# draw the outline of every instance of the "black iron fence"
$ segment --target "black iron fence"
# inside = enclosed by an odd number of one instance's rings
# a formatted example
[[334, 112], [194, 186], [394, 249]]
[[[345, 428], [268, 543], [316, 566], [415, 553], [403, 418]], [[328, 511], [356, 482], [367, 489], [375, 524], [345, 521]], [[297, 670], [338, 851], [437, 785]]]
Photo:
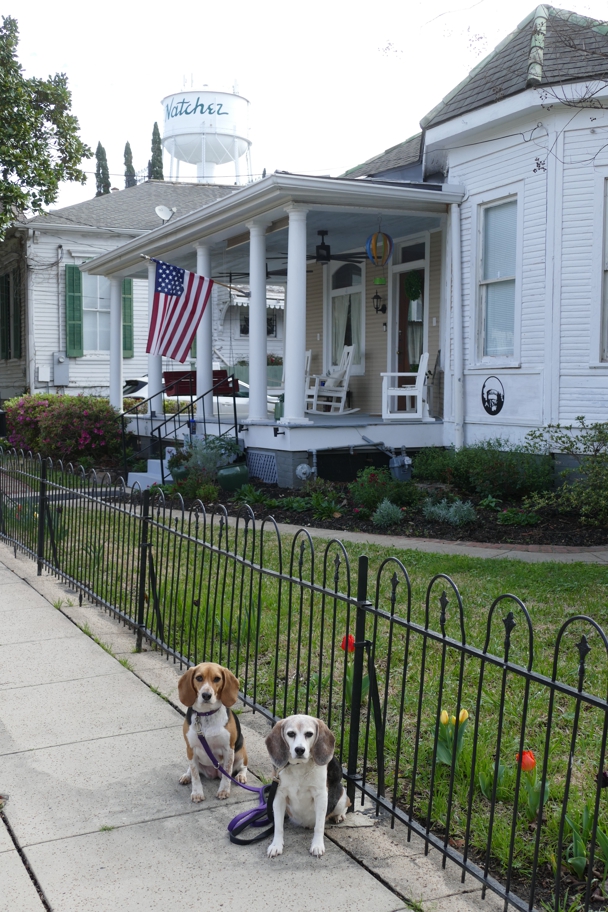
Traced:
[[72, 585], [79, 595], [97, 602], [133, 629], [139, 649], [145, 639], [182, 666], [212, 659], [230, 667], [240, 679], [243, 700], [270, 720], [300, 711], [322, 717], [333, 728], [352, 801], [367, 800], [424, 841], [425, 851], [434, 848], [468, 874], [518, 909], [546, 908], [600, 908], [604, 903], [608, 862], [606, 739], [608, 732], [608, 642], [602, 628], [590, 618], [571, 614], [551, 638], [554, 644], [535, 653], [535, 637], [527, 607], [515, 595], [502, 595], [489, 605], [484, 629], [472, 629], [456, 583], [442, 573], [430, 580], [423, 603], [415, 601], [406, 566], [391, 556], [371, 571], [364, 555], [353, 564], [343, 544], [335, 540], [316, 548], [305, 529], [286, 541], [271, 518], [259, 524], [247, 506], [232, 520], [221, 505], [208, 512], [200, 502], [187, 511], [179, 497], [170, 503], [145, 491], [127, 491], [122, 483], [19, 453], [0, 453], [0, 537]]

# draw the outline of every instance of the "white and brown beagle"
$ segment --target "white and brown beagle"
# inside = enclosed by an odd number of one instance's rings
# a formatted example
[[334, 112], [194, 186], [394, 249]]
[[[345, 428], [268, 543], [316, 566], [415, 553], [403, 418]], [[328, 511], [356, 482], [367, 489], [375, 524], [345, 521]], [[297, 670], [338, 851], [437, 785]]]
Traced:
[[[199, 740], [198, 732], [203, 734], [217, 762], [239, 782], [246, 783], [248, 759], [238, 717], [229, 708], [238, 700], [239, 681], [230, 670], [214, 663], [202, 663], [191, 668], [178, 680], [179, 699], [188, 709], [183, 729], [189, 763], [189, 768], [179, 781], [183, 784], [192, 783], [191, 798], [193, 802], [203, 801], [205, 797], [200, 777], [200, 771], [209, 779], [217, 778], [221, 775], [215, 768]], [[217, 799], [226, 799], [230, 796], [231, 780], [222, 774]]]
[[325, 819], [331, 819], [341, 823], [350, 803], [342, 784], [342, 772], [339, 761], [334, 757], [335, 737], [323, 721], [306, 715], [293, 715], [277, 723], [265, 740], [279, 782], [273, 804], [274, 826], [274, 838], [267, 851], [269, 858], [282, 854], [285, 812], [295, 824], [314, 829], [310, 852], [314, 857], [320, 857], [325, 853], [324, 838]]

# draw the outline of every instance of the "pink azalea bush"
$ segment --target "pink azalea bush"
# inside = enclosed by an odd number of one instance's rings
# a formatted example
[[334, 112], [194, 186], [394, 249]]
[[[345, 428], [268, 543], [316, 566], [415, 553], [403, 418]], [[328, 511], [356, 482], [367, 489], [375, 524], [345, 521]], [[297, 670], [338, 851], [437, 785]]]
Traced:
[[91, 396], [50, 395], [42, 396], [22, 396], [6, 403], [8, 441], [13, 445], [66, 461], [91, 463], [99, 465], [116, 458], [120, 452], [120, 427], [116, 412], [110, 405], [107, 399]]

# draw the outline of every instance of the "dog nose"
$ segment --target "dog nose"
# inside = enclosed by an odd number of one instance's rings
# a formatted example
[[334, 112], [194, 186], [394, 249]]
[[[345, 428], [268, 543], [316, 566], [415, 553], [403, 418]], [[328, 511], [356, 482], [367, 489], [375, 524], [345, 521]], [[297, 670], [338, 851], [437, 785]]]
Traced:
[[305, 751], [305, 747], [299, 746], [295, 748], [295, 751], [296, 755], [300, 757], [304, 755]]
[[203, 700], [207, 702], [211, 699], [211, 694], [209, 693], [202, 693], [201, 695]]

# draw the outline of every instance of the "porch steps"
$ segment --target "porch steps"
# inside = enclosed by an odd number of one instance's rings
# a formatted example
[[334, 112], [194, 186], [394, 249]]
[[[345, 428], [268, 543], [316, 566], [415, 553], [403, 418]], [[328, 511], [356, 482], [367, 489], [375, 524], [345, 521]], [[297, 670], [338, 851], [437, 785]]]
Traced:
[[[127, 483], [127, 487], [132, 487], [138, 483], [142, 490], [149, 487], [154, 484], [161, 484], [163, 480], [161, 470], [161, 459], [147, 459], [147, 472], [129, 472]], [[170, 483], [172, 480], [172, 476], [167, 466], [168, 459], [165, 459], [164, 471], [165, 483]]]

